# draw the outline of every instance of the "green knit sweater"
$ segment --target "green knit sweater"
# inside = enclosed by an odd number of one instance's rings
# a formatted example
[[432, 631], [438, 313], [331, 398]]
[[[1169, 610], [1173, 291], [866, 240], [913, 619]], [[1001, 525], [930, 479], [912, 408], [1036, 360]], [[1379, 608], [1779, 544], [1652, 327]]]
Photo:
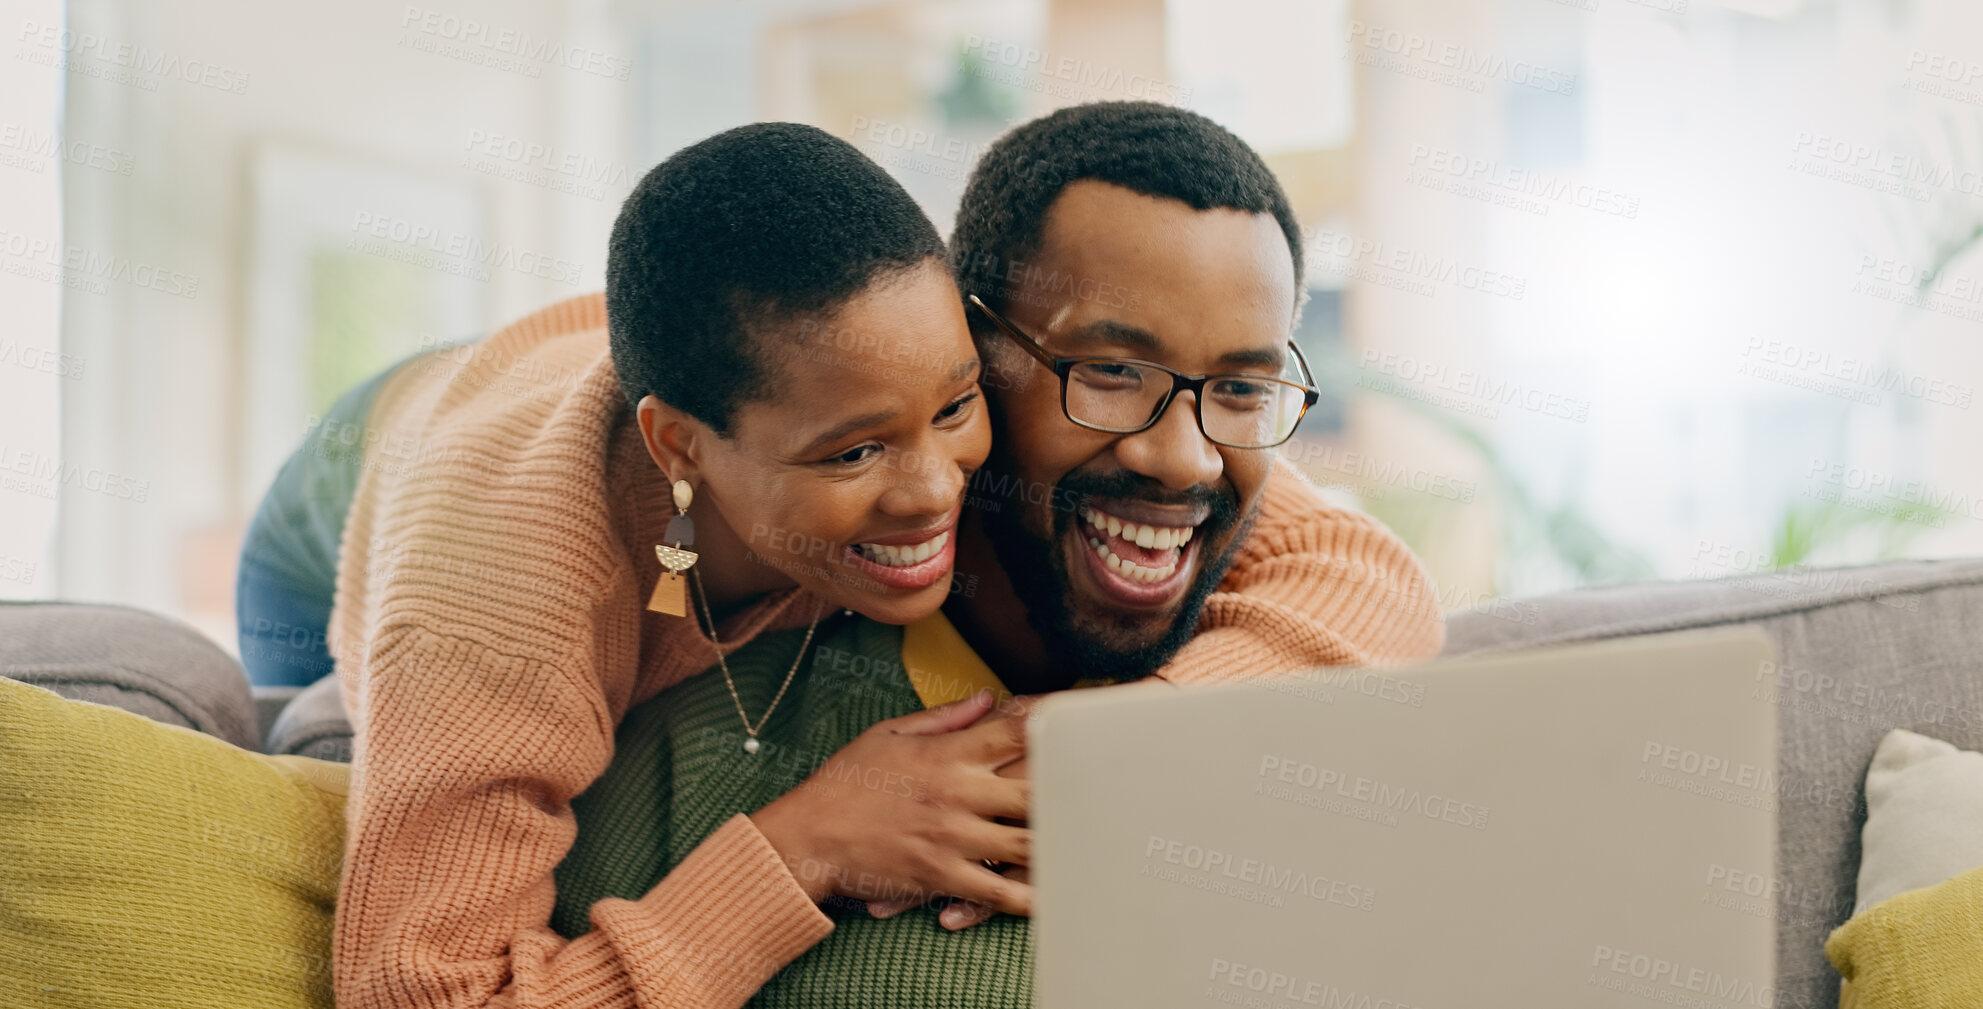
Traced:
[[[743, 751], [744, 730], [719, 668], [710, 668], [629, 711], [616, 732], [614, 756], [604, 776], [571, 802], [579, 826], [575, 844], [556, 869], [557, 900], [551, 927], [569, 939], [589, 931], [588, 909], [603, 896], [638, 899], [730, 816], [754, 811], [799, 784], [826, 759], [875, 722], [923, 709], [900, 661], [902, 630], [856, 617], [835, 616], [820, 624], [810, 655], [759, 736], [763, 748], [754, 756]], [[885, 921], [872, 920], [859, 903], [835, 898], [821, 907], [835, 921], [835, 932], [773, 977], [748, 1004], [765, 1007], [1030, 1007], [1032, 944], [1027, 919], [1004, 915], [959, 933], [939, 926], [934, 903]], [[761, 716], [788, 670], [804, 633], [797, 630], [764, 635], [728, 659], [742, 705], [754, 719]], [[864, 773], [841, 787], [907, 788], [900, 780]]]

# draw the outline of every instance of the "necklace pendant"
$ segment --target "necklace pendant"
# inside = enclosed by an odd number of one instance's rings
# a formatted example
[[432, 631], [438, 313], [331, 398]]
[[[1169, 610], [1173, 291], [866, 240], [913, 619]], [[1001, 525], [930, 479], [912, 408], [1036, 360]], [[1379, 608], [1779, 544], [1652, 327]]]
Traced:
[[761, 745], [758, 739], [754, 736], [750, 736], [743, 742], [743, 750], [748, 754], [756, 754], [760, 749]]

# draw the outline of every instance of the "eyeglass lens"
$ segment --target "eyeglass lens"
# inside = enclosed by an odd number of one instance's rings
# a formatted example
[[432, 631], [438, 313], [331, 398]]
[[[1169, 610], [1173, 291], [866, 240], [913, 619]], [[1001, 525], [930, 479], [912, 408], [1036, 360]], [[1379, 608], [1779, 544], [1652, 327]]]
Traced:
[[[1267, 447], [1287, 439], [1302, 413], [1306, 395], [1302, 389], [1281, 381], [1243, 376], [1220, 376], [1206, 383], [1198, 405], [1203, 432], [1214, 441], [1240, 447]], [[1168, 373], [1124, 361], [1082, 361], [1071, 366], [1066, 384], [1066, 410], [1074, 421], [1108, 430], [1131, 431], [1146, 426], [1172, 386]]]

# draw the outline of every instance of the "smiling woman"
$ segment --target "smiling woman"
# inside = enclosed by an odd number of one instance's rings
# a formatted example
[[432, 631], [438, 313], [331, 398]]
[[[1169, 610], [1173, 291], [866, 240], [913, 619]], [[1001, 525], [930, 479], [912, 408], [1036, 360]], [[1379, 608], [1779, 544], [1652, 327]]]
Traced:
[[[707, 488], [688, 511], [697, 521], [704, 585], [717, 612], [795, 582], [830, 602], [889, 623], [907, 623], [933, 612], [947, 595], [954, 555], [950, 532], [957, 520], [965, 484], [989, 450], [990, 434], [976, 384], [978, 365], [952, 279], [932, 260], [879, 279], [830, 314], [828, 330], [881, 334], [856, 350], [800, 345], [777, 324], [759, 327], [768, 358], [756, 383], [767, 393], [734, 408], [722, 433], [712, 423], [649, 393], [636, 411], [649, 454], [671, 478]], [[885, 368], [863, 367], [865, 360], [901, 357], [909, 362]]]

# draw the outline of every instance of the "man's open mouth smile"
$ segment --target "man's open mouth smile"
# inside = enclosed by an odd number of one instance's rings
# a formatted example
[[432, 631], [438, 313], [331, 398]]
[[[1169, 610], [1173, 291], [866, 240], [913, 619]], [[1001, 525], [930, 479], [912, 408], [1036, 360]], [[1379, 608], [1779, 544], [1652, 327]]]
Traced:
[[1080, 540], [1077, 550], [1085, 556], [1089, 579], [1107, 596], [1121, 604], [1138, 608], [1157, 608], [1174, 601], [1190, 583], [1198, 551], [1193, 545], [1195, 534], [1208, 515], [1202, 510], [1154, 506], [1144, 502], [1093, 500], [1079, 507], [1072, 534]]

